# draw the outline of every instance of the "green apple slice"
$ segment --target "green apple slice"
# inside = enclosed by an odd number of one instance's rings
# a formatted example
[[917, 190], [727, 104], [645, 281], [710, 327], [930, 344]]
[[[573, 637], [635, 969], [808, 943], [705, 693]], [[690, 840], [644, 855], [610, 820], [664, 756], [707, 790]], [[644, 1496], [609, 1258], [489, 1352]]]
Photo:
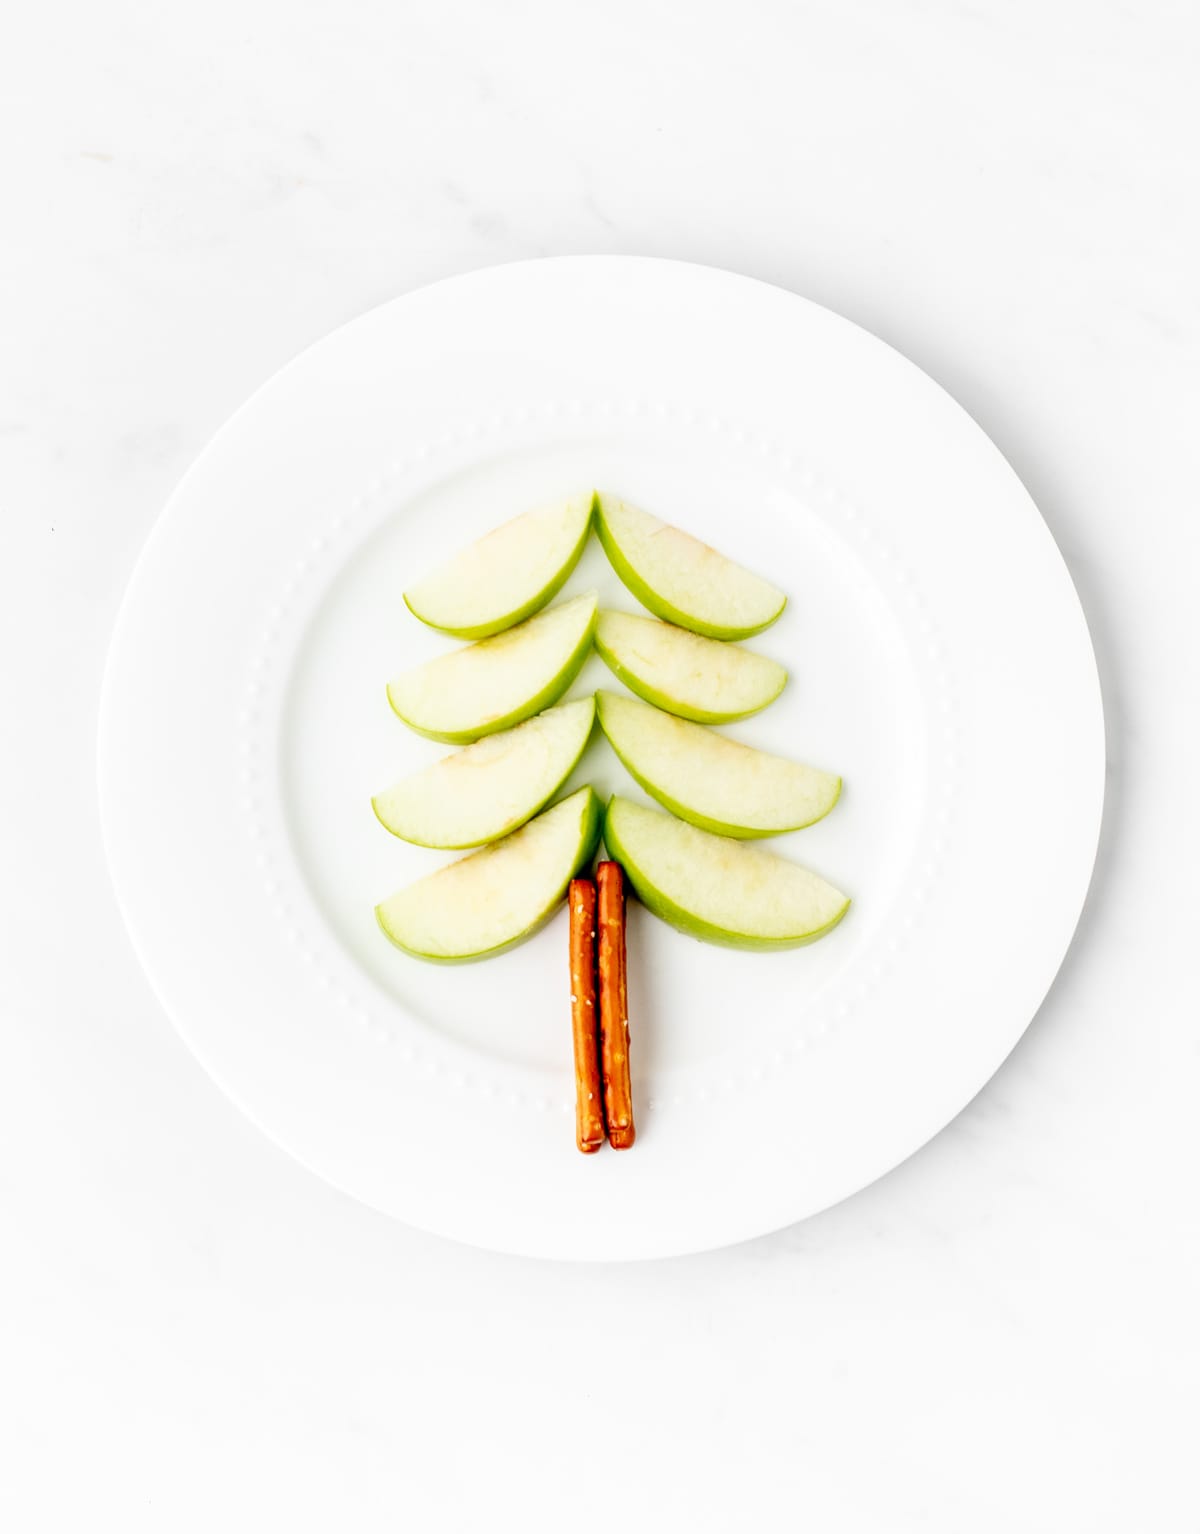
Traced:
[[786, 594], [685, 532], [615, 497], [597, 494], [595, 510], [597, 533], [614, 570], [631, 592], [647, 609], [669, 622], [718, 640], [741, 640], [766, 628], [780, 616], [786, 604]]
[[591, 646], [597, 610], [597, 594], [589, 593], [548, 609], [505, 632], [432, 660], [388, 684], [388, 698], [395, 713], [415, 731], [434, 739], [459, 745], [509, 728], [554, 704], [578, 674]]
[[656, 619], [603, 610], [596, 621], [595, 648], [614, 675], [636, 694], [659, 708], [699, 723], [716, 724], [743, 718], [764, 708], [781, 694], [789, 673], [778, 662], [731, 644], [707, 638]]
[[822, 936], [840, 921], [851, 903], [848, 897], [811, 871], [765, 851], [704, 831], [618, 796], [609, 801], [603, 837], [609, 854], [621, 863], [640, 900], [653, 913], [691, 936], [729, 946], [760, 950], [796, 947]]
[[601, 727], [621, 762], [644, 790], [680, 818], [716, 834], [743, 839], [758, 838], [802, 828], [822, 818], [837, 804], [842, 780], [833, 774], [751, 748], [717, 734], [706, 727], [677, 718], [636, 699], [602, 691], [595, 695]]
[[393, 834], [413, 844], [456, 851], [492, 842], [515, 831], [547, 804], [574, 768], [591, 736], [596, 702], [592, 697], [554, 707], [504, 732], [487, 737], [405, 779], [371, 801], [378, 819]]
[[563, 901], [570, 880], [589, 862], [597, 842], [604, 809], [593, 789], [588, 785], [547, 810], [508, 837], [445, 867], [395, 894], [375, 908], [380, 927], [394, 944], [412, 955], [436, 962], [453, 963], [493, 956], [532, 935]]
[[516, 517], [477, 541], [403, 593], [407, 606], [423, 623], [461, 638], [477, 639], [495, 635], [540, 610], [562, 586], [577, 563], [590, 531], [593, 497], [589, 495]]

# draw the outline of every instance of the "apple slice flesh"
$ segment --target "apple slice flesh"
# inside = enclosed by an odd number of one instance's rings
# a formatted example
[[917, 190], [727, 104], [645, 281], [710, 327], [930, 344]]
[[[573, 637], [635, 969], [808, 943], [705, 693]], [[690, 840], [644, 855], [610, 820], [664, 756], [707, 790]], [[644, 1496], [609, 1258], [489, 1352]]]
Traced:
[[716, 834], [744, 839], [768, 836], [810, 825], [831, 811], [841, 792], [841, 779], [833, 774], [748, 747], [711, 731], [707, 727], [676, 718], [636, 699], [602, 691], [595, 695], [600, 725], [621, 762], [643, 789], [678, 817]]
[[598, 535], [613, 568], [634, 596], [661, 619], [714, 639], [737, 641], [765, 629], [779, 617], [787, 603], [785, 593], [689, 534], [613, 496], [596, 495], [595, 516]]
[[590, 529], [593, 497], [590, 493], [567, 503], [526, 513], [500, 526], [409, 588], [403, 595], [407, 606], [421, 622], [461, 638], [478, 639], [497, 634], [537, 612], [560, 589], [580, 557]]
[[590, 785], [551, 807], [511, 835], [399, 891], [375, 909], [381, 929], [396, 946], [413, 955], [433, 962], [453, 963], [493, 956], [532, 935], [561, 904], [571, 879], [589, 862], [597, 842], [604, 809]]
[[615, 676], [640, 697], [671, 713], [699, 723], [716, 724], [743, 718], [760, 710], [777, 698], [787, 682], [788, 672], [779, 662], [732, 644], [710, 639], [657, 619], [603, 610], [596, 621], [595, 649]]
[[488, 736], [397, 784], [371, 801], [379, 821], [396, 836], [416, 845], [457, 851], [494, 841], [513, 832], [532, 817], [553, 797], [581, 757], [593, 727], [595, 703], [592, 697], [554, 707], [506, 731]]
[[656, 915], [691, 936], [728, 946], [761, 950], [796, 947], [821, 937], [839, 922], [850, 905], [850, 898], [809, 870], [760, 849], [714, 835], [618, 796], [609, 802], [603, 835], [609, 854], [621, 863], [641, 902]]
[[597, 610], [597, 595], [592, 592], [543, 611], [514, 628], [426, 663], [388, 684], [388, 698], [395, 713], [414, 730], [433, 739], [460, 745], [511, 727], [553, 705], [579, 673], [591, 646]]

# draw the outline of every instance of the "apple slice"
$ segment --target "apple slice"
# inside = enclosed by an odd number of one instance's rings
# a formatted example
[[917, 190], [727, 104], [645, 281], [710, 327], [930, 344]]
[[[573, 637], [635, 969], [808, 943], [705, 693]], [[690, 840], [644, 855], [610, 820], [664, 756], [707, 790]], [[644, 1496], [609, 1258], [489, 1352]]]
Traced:
[[589, 593], [548, 609], [510, 630], [430, 661], [388, 684], [388, 698], [395, 713], [416, 732], [435, 739], [459, 745], [509, 728], [554, 704], [578, 674], [591, 646], [597, 610], [597, 595]]
[[780, 663], [735, 645], [703, 637], [656, 619], [602, 610], [596, 623], [595, 648], [614, 675], [636, 694], [660, 708], [698, 723], [717, 724], [743, 718], [760, 710], [777, 698], [787, 681], [788, 673]]
[[570, 881], [590, 859], [597, 842], [604, 809], [592, 787], [586, 786], [544, 812], [511, 835], [412, 884], [379, 905], [375, 911], [382, 930], [395, 945], [412, 955], [436, 962], [452, 963], [492, 956], [532, 935], [562, 902]]
[[404, 592], [406, 605], [421, 622], [461, 638], [479, 639], [501, 632], [540, 610], [561, 587], [577, 563], [590, 531], [593, 499], [592, 493], [560, 505], [528, 512], [500, 526]]
[[554, 707], [507, 731], [487, 737], [405, 779], [371, 801], [379, 821], [396, 836], [413, 844], [457, 851], [496, 840], [518, 829], [547, 803], [575, 767], [590, 737], [595, 714], [593, 697]]
[[620, 861], [641, 902], [656, 915], [690, 935], [724, 945], [759, 950], [795, 947], [820, 937], [839, 922], [850, 905], [849, 898], [811, 871], [767, 852], [701, 830], [616, 795], [609, 803], [603, 836], [610, 855]]
[[716, 834], [742, 839], [759, 838], [802, 828], [820, 819], [834, 807], [842, 790], [840, 777], [748, 747], [698, 725], [677, 718], [635, 699], [603, 691], [596, 693], [599, 722], [618, 758], [642, 788], [680, 818]]
[[595, 509], [597, 533], [616, 574], [643, 605], [662, 619], [718, 640], [739, 640], [765, 629], [779, 617], [786, 604], [786, 594], [685, 532], [614, 497], [597, 494]]

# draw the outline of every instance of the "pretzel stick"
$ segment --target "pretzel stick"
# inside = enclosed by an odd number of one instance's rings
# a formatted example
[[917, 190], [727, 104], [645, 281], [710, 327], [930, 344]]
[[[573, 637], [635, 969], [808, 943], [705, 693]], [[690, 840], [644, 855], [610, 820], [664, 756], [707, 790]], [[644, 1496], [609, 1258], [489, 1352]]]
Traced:
[[598, 954], [600, 1017], [600, 1057], [609, 1143], [616, 1149], [632, 1147], [635, 1137], [630, 1070], [626, 962], [624, 872], [618, 862], [601, 861], [597, 871], [598, 905]]
[[570, 965], [572, 1020], [575, 1066], [577, 1147], [585, 1155], [598, 1151], [605, 1139], [597, 1039], [596, 978], [596, 885], [591, 879], [576, 879], [571, 882], [568, 893], [570, 920]]

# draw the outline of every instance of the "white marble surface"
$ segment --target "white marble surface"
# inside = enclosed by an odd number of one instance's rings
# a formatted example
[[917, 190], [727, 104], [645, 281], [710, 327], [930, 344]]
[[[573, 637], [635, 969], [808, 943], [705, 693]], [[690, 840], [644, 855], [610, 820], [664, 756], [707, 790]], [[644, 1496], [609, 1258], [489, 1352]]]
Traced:
[[[76, 3], [14, 9], [0, 51], [0, 636], [8, 729], [0, 767], [5, 826], [0, 894], [0, 1525], [15, 1530], [474, 1529], [519, 1511], [525, 1527], [986, 1531], [1200, 1528], [1197, 1441], [1200, 1059], [1197, 1037], [1197, 646], [1190, 606], [1198, 561], [1200, 255], [1195, 164], [1200, 17], [1193, 6], [930, 0], [844, 4], [482, 4], [209, 3], [189, 8]], [[264, 1141], [213, 1088], [166, 1024], [124, 939], [101, 861], [92, 785], [97, 691], [109, 628], [136, 553], [173, 483], [229, 411], [294, 351], [370, 305], [442, 275], [527, 255], [580, 251], [652, 252], [729, 266], [796, 288], [867, 325], [922, 364], [974, 412], [1029, 484], [1067, 555], [1093, 626], [1109, 710], [1110, 793], [1098, 875], [1076, 944], [1038, 1020], [998, 1077], [926, 1151], [850, 1203], [776, 1236], [705, 1258], [620, 1269], [557, 1267], [478, 1255], [389, 1223], [332, 1193]]]

